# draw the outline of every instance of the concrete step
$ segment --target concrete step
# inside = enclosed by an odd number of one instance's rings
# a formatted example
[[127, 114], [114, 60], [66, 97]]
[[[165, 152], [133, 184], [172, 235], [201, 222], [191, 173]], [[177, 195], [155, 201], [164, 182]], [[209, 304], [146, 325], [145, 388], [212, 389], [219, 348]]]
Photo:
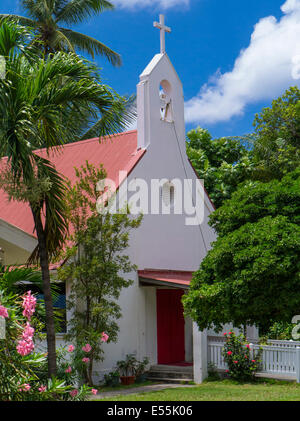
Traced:
[[193, 366], [181, 366], [163, 365], [154, 365], [150, 367], [150, 370], [163, 372], [164, 371], [172, 371], [188, 373], [193, 373]]
[[193, 381], [193, 366], [182, 366], [160, 365], [152, 365], [147, 375], [147, 379], [154, 381], [172, 383], [188, 383]]
[[148, 376], [149, 378], [151, 377], [170, 378], [175, 378], [180, 379], [178, 378], [187, 379], [187, 378], [191, 380], [193, 379], [193, 374], [189, 372], [185, 372], [169, 371], [164, 371], [152, 370], [148, 372]]

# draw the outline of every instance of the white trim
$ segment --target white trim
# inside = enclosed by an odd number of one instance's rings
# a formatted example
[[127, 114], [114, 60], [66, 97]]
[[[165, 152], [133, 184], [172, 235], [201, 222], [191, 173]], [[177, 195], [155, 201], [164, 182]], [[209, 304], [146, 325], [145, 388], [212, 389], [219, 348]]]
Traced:
[[37, 240], [34, 236], [29, 234], [17, 227], [11, 224], [0, 218], [0, 238], [10, 243], [31, 253], [37, 244]]

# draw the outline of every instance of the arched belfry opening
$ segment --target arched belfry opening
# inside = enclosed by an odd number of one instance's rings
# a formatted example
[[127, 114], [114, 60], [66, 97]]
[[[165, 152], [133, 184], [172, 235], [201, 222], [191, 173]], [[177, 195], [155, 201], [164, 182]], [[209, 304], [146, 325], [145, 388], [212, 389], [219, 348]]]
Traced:
[[172, 100], [172, 87], [170, 83], [166, 80], [162, 80], [160, 84], [159, 90], [160, 100], [160, 112], [161, 120], [168, 122], [173, 122]]

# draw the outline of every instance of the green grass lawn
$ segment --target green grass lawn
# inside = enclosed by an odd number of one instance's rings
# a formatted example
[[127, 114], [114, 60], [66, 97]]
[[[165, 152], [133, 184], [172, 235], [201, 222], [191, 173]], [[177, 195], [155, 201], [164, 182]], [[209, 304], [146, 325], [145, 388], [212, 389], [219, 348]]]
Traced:
[[102, 399], [106, 401], [300, 401], [300, 385], [293, 382], [289, 382], [270, 380], [259, 380], [254, 383], [247, 383], [241, 384], [227, 379], [220, 381], [207, 381], [198, 386], [186, 388], [166, 389], [162, 391], [123, 395]]

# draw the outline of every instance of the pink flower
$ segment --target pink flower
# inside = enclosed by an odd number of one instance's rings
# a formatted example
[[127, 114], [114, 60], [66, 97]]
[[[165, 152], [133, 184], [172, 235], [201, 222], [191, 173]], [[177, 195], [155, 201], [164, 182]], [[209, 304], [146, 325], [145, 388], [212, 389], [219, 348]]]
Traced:
[[227, 368], [226, 373], [229, 373], [229, 370]]
[[34, 328], [30, 326], [29, 322], [27, 322], [22, 335], [22, 339], [24, 339], [26, 341], [32, 341], [35, 329]]
[[222, 335], [226, 336], [228, 334], [226, 332]]
[[234, 361], [235, 364], [239, 363], [237, 362], [239, 361]]
[[228, 351], [227, 353], [228, 355], [232, 355], [232, 351]]
[[36, 302], [36, 298], [35, 297], [31, 295], [31, 291], [28, 291], [23, 297], [23, 301], [22, 306], [24, 310], [22, 314], [30, 321], [31, 318], [35, 311]]
[[19, 341], [16, 347], [17, 351], [21, 356], [25, 356], [31, 353], [34, 349], [34, 344], [31, 340], [27, 341], [22, 339], [22, 340]]
[[82, 358], [82, 361], [85, 363], [89, 363], [90, 359], [85, 357], [86, 358]]
[[75, 348], [73, 345], [69, 345], [68, 350], [68, 352], [73, 352]]
[[246, 344], [246, 346], [249, 350], [250, 349], [250, 345], [248, 344]]
[[65, 371], [65, 373], [71, 373], [72, 371], [72, 369], [70, 365]]
[[253, 363], [257, 362], [255, 361], [257, 360], [252, 360]]
[[38, 389], [40, 391], [38, 392], [42, 392], [41, 393], [46, 391], [47, 389], [47, 387], [43, 385]]
[[22, 334], [21, 338], [19, 340], [16, 348], [18, 353], [22, 356], [25, 356], [31, 353], [34, 349], [34, 344], [33, 340], [34, 330], [35, 329], [30, 326], [29, 322], [27, 322]]
[[91, 351], [92, 347], [91, 348], [90, 344], [87, 344], [83, 347], [82, 348], [83, 351], [88, 353], [89, 352]]
[[107, 341], [109, 337], [105, 332], [102, 332], [101, 342], [102, 341], [103, 342], [107, 342]]
[[6, 318], [10, 317], [8, 316], [8, 312], [7, 310], [4, 306], [0, 305], [0, 317]]
[[91, 390], [92, 394], [97, 395], [98, 391], [97, 389], [93, 389]]
[[29, 391], [31, 388], [32, 387], [28, 384], [24, 384], [24, 386], [23, 384], [21, 388], [22, 390], [23, 391]]
[[78, 395], [78, 390], [76, 389], [72, 390], [70, 393], [71, 397], [74, 397]]

